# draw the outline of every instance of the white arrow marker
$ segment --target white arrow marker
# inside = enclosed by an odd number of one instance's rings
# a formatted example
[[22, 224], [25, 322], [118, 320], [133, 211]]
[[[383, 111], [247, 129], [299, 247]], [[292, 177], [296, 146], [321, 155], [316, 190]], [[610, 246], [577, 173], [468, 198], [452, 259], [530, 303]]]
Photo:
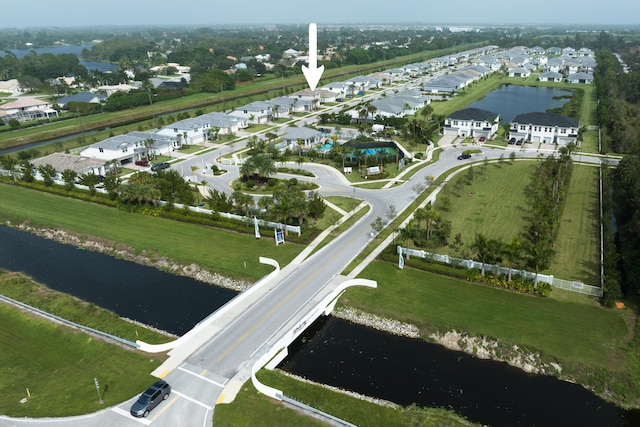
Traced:
[[317, 67], [317, 27], [315, 23], [311, 23], [309, 26], [309, 68], [304, 65], [302, 67], [303, 73], [311, 90], [315, 90], [324, 70], [324, 66]]

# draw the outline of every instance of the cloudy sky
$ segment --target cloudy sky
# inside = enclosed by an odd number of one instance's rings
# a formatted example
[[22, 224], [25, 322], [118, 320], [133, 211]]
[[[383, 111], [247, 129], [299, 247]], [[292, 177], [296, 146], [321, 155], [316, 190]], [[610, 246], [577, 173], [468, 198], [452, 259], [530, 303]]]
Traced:
[[640, 2], [636, 0], [611, 0], [596, 3], [583, 0], [540, 0], [532, 2], [520, 2], [501, 0], [257, 0], [109, 0], [103, 1], [81, 0], [37, 0], [23, 3], [12, 0], [0, 0], [0, 28], [22, 28], [47, 26], [142, 25], [192, 24], [197, 25], [283, 23], [305, 24], [310, 22], [323, 23], [376, 23], [471, 24], [561, 24], [640, 25]]

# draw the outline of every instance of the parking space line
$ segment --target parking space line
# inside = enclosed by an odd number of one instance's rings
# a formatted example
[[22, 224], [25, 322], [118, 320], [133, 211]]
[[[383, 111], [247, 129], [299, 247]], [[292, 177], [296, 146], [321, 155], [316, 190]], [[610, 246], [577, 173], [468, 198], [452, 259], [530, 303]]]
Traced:
[[196, 400], [182, 393], [176, 391], [172, 391], [179, 396], [184, 398], [206, 409], [213, 409], [213, 407], [206, 404], [202, 402]]
[[[184, 372], [202, 379], [215, 385], [222, 388], [226, 387], [224, 383], [220, 383], [203, 376], [202, 374], [198, 374], [194, 372], [182, 367], [178, 367], [178, 369]], [[207, 370], [206, 370], [202, 372], [207, 372]]]

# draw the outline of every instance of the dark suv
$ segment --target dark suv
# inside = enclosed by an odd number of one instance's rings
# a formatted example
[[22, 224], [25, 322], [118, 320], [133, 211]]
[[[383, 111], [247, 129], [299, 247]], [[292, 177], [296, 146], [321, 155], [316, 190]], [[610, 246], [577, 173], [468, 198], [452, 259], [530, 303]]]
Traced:
[[135, 417], [147, 417], [150, 411], [156, 407], [162, 400], [166, 400], [169, 396], [171, 392], [171, 387], [165, 380], [159, 380], [145, 391], [132, 406], [130, 412]]
[[151, 171], [156, 171], [166, 169], [171, 167], [170, 163], [164, 162], [162, 163], [158, 163], [151, 166]]

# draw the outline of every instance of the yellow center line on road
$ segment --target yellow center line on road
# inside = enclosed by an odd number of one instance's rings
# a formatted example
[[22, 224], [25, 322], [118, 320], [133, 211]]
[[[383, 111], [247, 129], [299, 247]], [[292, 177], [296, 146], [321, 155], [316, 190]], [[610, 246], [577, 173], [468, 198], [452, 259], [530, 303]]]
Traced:
[[[319, 273], [314, 273], [314, 274], [301, 283], [276, 305], [248, 330], [241, 336], [216, 359], [218, 363], [223, 360], [227, 355], [243, 341], [261, 324], [272, 315], [294, 295], [315, 277]], [[343, 251], [335, 251], [333, 254], [317, 271], [323, 270], [325, 266], [332, 263], [333, 259], [337, 257]], [[357, 239], [360, 235], [354, 235], [349, 241], [349, 243]]]
[[161, 410], [155, 414], [153, 418], [151, 419], [152, 423], [154, 421], [163, 413], [177, 401], [180, 397], [181, 396], [175, 395], [167, 404], [163, 406]]

